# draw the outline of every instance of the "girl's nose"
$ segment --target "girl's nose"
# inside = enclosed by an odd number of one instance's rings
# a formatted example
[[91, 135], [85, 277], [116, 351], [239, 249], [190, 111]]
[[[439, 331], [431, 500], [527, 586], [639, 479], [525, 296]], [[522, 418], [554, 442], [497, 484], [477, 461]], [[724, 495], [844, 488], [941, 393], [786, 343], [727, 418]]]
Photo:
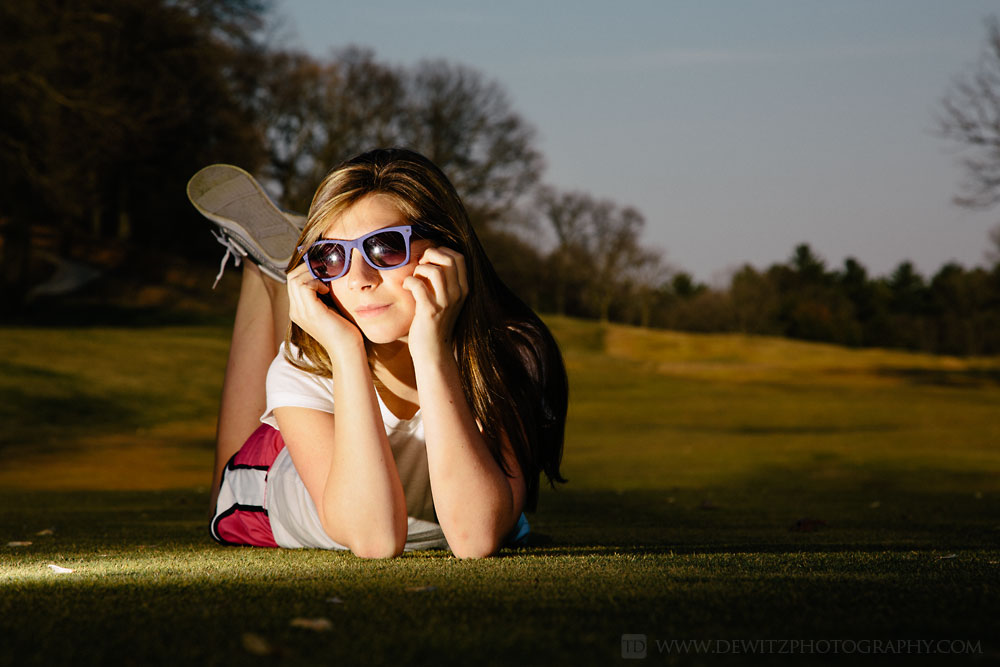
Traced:
[[380, 279], [379, 272], [368, 264], [357, 248], [352, 249], [350, 266], [346, 278], [351, 289], [361, 289], [374, 287]]

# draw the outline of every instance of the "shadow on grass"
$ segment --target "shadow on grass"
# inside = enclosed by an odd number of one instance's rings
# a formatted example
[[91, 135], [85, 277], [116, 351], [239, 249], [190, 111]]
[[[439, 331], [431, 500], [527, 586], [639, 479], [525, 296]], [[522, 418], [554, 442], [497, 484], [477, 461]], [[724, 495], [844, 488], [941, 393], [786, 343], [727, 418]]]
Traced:
[[975, 369], [949, 370], [918, 368], [883, 368], [874, 369], [875, 374], [885, 377], [904, 380], [916, 385], [928, 385], [955, 388], [979, 388], [1000, 386], [1000, 370], [990, 369]]
[[[130, 406], [126, 396], [110, 394], [98, 395], [88, 389], [77, 374], [66, 374], [9, 361], [0, 361], [0, 373], [4, 378], [4, 386], [0, 386], [0, 418], [7, 426], [0, 435], [0, 453], [7, 453], [11, 447], [23, 447], [22, 442], [31, 441], [31, 454], [51, 453], [64, 449], [58, 437], [66, 432], [68, 427], [90, 433], [119, 432], [124, 428], [134, 429], [143, 422], [140, 414]], [[109, 419], [107, 415], [114, 415], [114, 420]]]
[[[701, 488], [638, 489], [619, 491], [564, 488], [541, 493], [538, 512], [528, 516], [533, 530], [526, 553], [576, 555], [616, 553], [687, 553], [884, 552], [888, 551], [994, 549], [1000, 545], [1000, 496], [995, 475], [990, 472], [905, 470], [870, 465], [854, 468], [838, 461], [818, 461], [808, 467], [762, 467], [744, 477]], [[208, 543], [204, 493], [182, 490], [165, 492], [0, 492], [0, 526], [11, 541], [56, 526], [65, 535], [87, 541], [98, 533], [108, 540], [177, 540], [193, 544]]]
[[561, 489], [542, 493], [539, 512], [532, 524], [537, 533], [533, 544], [552, 553], [603, 553], [612, 550], [630, 553], [814, 552], [944, 550], [996, 548], [1000, 545], [1000, 496], [995, 473], [925, 469], [902, 470], [887, 466], [852, 466], [836, 461], [818, 460], [808, 467], [761, 467], [738, 479], [702, 488], [639, 489], [622, 491]]
[[[25, 548], [0, 547], [0, 566], [9, 562], [20, 579], [8, 581], [0, 602], [0, 626], [12, 664], [116, 664], [126, 655], [125, 664], [232, 664], [266, 645], [268, 658], [296, 664], [607, 664], [619, 658], [622, 633], [647, 632], [653, 637], [990, 637], [997, 604], [990, 581], [996, 568], [973, 549], [997, 549], [995, 491], [982, 497], [926, 483], [930, 470], [917, 474], [912, 486], [886, 478], [881, 470], [854, 484], [811, 480], [803, 487], [785, 477], [805, 472], [771, 468], [732, 483], [704, 488], [623, 491], [571, 490], [543, 493], [540, 512], [532, 516], [536, 545], [480, 561], [456, 561], [443, 551], [410, 554], [390, 561], [367, 561], [340, 552], [216, 547], [206, 535], [204, 494], [186, 489], [162, 492], [0, 493], [0, 537], [34, 542]], [[794, 532], [789, 527], [805, 512], [817, 512], [828, 524], [815, 532]], [[323, 633], [294, 627], [292, 619], [330, 618], [331, 627]], [[986, 475], [948, 475], [949, 486], [978, 485]], [[76, 572], [56, 576], [46, 564], [57, 563]], [[984, 653], [996, 657], [994, 646], [983, 642]], [[867, 500], [880, 489], [878, 508]], [[263, 641], [246, 643], [246, 632]]]
[[88, 299], [73, 302], [54, 299], [48, 302], [32, 303], [15, 316], [7, 318], [3, 325], [62, 328], [116, 327], [143, 328], [170, 326], [232, 326], [233, 314], [221, 309], [217, 312], [178, 307], [123, 305]]
[[[852, 424], [854, 425], [813, 423], [806, 425], [768, 425], [764, 426], [741, 424], [729, 427], [721, 427], [713, 425], [678, 425], [672, 427], [674, 431], [681, 433], [714, 433], [759, 436], [810, 435], [832, 435], [886, 433], [898, 431], [901, 427], [897, 424]], [[659, 425], [649, 425], [650, 430], [663, 427]], [[633, 430], [637, 427], [629, 425]]]

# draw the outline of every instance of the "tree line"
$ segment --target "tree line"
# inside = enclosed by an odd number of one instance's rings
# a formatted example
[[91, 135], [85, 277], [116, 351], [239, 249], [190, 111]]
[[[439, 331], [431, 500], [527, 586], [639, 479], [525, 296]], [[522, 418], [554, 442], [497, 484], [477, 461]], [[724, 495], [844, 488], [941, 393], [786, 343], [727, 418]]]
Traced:
[[[696, 332], [732, 332], [760, 335], [773, 335], [853, 346], [877, 346], [962, 355], [994, 355], [1000, 353], [1000, 260], [991, 269], [979, 268], [967, 269], [951, 262], [926, 279], [908, 260], [901, 263], [887, 276], [873, 276], [856, 260], [848, 257], [841, 267], [832, 269], [806, 244], [797, 245], [788, 261], [760, 270], [746, 264], [733, 273], [727, 285], [714, 288], [695, 282], [688, 273], [680, 272], [652, 290], [651, 318], [643, 314], [642, 299], [622, 297], [614, 314], [622, 322]], [[648, 286], [637, 285], [632, 289], [649, 290]]]
[[[156, 271], [148, 253], [171, 252], [209, 259], [218, 249], [184, 196], [186, 179], [204, 164], [229, 161], [255, 173], [286, 209], [306, 211], [314, 188], [329, 169], [345, 158], [374, 146], [405, 145], [424, 153], [449, 175], [467, 204], [474, 223], [501, 275], [528, 303], [543, 311], [658, 327], [784, 335], [856, 345], [886, 345], [971, 354], [997, 352], [998, 272], [948, 265], [927, 281], [905, 262], [889, 277], [873, 278], [853, 259], [837, 270], [828, 270], [806, 245], [798, 247], [790, 262], [759, 271], [748, 266], [735, 273], [728, 288], [710, 289], [666, 264], [664, 251], [643, 242], [644, 216], [636, 208], [583, 192], [555, 188], [543, 182], [544, 164], [533, 127], [512, 108], [503, 87], [469, 67], [436, 59], [402, 67], [380, 61], [372, 50], [348, 46], [322, 58], [268, 44], [269, 3], [265, 0], [40, 0], [0, 5], [0, 209], [0, 312], [15, 309], [40, 271], [39, 229], [58, 239], [57, 252], [85, 261], [94, 248], [124, 247], [123, 256]], [[953, 109], [969, 108], [959, 99]]]

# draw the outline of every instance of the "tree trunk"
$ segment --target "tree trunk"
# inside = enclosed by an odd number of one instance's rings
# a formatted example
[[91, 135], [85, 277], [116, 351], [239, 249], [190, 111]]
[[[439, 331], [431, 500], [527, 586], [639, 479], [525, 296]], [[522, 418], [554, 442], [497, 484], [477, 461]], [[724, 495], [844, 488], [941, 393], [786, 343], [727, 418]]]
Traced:
[[117, 238], [120, 240], [127, 240], [131, 238], [132, 234], [132, 226], [130, 213], [128, 205], [129, 200], [126, 189], [119, 179], [117, 190]]
[[30, 229], [27, 224], [16, 221], [9, 221], [2, 227], [2, 240], [0, 240], [0, 296], [0, 315], [10, 314], [18, 310], [23, 304], [28, 287], [28, 274], [30, 258]]

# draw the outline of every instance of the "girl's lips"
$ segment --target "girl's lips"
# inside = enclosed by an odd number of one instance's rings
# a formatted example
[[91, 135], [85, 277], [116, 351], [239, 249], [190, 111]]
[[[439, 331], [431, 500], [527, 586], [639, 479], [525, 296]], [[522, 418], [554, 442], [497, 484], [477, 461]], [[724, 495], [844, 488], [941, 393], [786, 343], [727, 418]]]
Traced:
[[379, 315], [385, 312], [390, 307], [389, 303], [384, 305], [373, 305], [360, 307], [355, 311], [355, 315], [359, 317], [369, 317]]

